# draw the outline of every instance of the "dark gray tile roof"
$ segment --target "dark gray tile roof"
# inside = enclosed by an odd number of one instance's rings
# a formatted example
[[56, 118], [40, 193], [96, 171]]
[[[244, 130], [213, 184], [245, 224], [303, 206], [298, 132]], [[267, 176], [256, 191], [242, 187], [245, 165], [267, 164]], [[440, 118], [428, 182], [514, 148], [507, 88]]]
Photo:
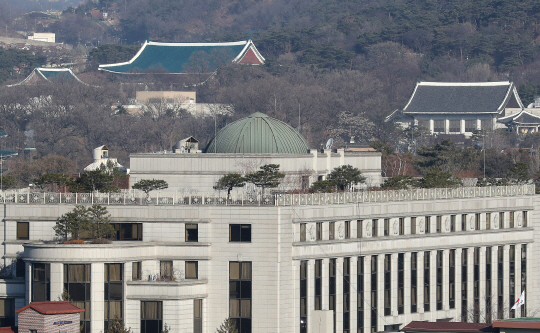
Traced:
[[442, 114], [453, 113], [492, 113], [499, 112], [501, 104], [505, 105], [513, 94], [514, 85], [509, 82], [465, 84], [461, 83], [447, 83], [423, 82], [418, 84], [407, 105], [403, 110], [404, 113], [438, 113]]
[[512, 117], [507, 117], [503, 118], [500, 122], [505, 123], [529, 124], [540, 124], [540, 116], [535, 115], [525, 111], [519, 112], [521, 113], [516, 114]]

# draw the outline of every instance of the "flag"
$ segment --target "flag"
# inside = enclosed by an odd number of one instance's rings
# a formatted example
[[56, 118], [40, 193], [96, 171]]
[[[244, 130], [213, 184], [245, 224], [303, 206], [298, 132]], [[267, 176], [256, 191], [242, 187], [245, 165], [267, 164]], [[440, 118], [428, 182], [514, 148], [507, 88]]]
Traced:
[[525, 291], [523, 291], [520, 297], [519, 297], [514, 305], [511, 309], [512, 310], [518, 309], [520, 307], [525, 303]]

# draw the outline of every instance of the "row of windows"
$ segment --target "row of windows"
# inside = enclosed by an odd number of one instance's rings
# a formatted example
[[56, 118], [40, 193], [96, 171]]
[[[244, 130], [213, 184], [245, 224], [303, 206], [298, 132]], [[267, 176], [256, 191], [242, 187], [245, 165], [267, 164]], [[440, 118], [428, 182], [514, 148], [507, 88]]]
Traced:
[[[478, 322], [485, 318], [503, 318], [506, 308], [512, 306], [516, 295], [516, 277], [521, 274], [521, 290], [526, 288], [526, 270], [527, 244], [509, 246], [509, 254], [506, 264], [504, 260], [504, 246], [486, 247], [484, 253], [484, 275], [480, 275], [481, 253], [480, 248], [459, 250], [461, 254], [460, 262], [456, 262], [456, 249], [448, 250], [447, 260], [448, 270], [447, 276], [443, 274], [444, 254], [442, 250], [410, 253], [410, 265], [405, 267], [405, 253], [397, 253], [397, 267], [393, 264], [392, 255], [388, 254], [368, 257], [357, 257], [357, 268], [357, 326], [358, 332], [362, 333], [366, 324], [371, 328], [371, 332], [378, 332], [377, 319], [380, 315], [392, 316], [392, 292], [397, 291], [397, 314], [405, 314], [405, 297], [410, 297], [410, 313], [417, 313], [421, 308], [426, 312], [436, 310], [443, 310], [443, 302], [447, 302], [450, 309], [456, 309], [456, 295], [455, 286], [458, 279], [461, 283], [461, 322]], [[308, 313], [307, 308], [308, 285], [314, 282], [314, 310], [321, 310], [322, 280], [323, 260], [314, 260], [314, 276], [308, 276], [308, 261], [300, 261], [300, 333], [307, 332]], [[335, 310], [336, 290], [335, 284], [336, 272], [342, 270], [343, 282], [343, 330], [348, 333], [350, 325], [350, 288], [351, 277], [350, 262], [355, 258], [343, 258], [343, 266], [338, 268], [335, 257], [328, 260], [328, 310]], [[480, 309], [480, 280], [484, 280], [486, 285], [485, 308]], [[521, 272], [515, 272], [516, 253], [518, 246], [521, 250]], [[383, 293], [383, 313], [378, 313], [377, 299], [379, 290]], [[410, 271], [409, 294], [405, 296], [405, 269]], [[397, 289], [392, 289], [392, 270], [397, 270]], [[504, 264], [509, 265], [509, 281], [503, 281]], [[378, 284], [379, 260], [383, 260], [382, 265], [382, 286]], [[492, 279], [492, 253], [496, 255], [495, 280]], [[471, 287], [473, 292], [473, 308], [469, 308], [468, 292]], [[364, 321], [365, 310], [371, 307], [371, 317], [369, 322]], [[509, 292], [508, 304], [504, 304], [503, 294], [506, 287]], [[418, 302], [419, 284], [423, 291], [423, 301]], [[459, 264], [462, 276], [456, 276], [456, 268]], [[472, 274], [473, 286], [468, 286], [468, 278]], [[365, 290], [365, 280], [370, 277], [369, 288]], [[494, 308], [493, 297], [497, 297], [498, 307]], [[496, 284], [496, 292], [492, 294], [491, 284]], [[521, 316], [527, 315], [524, 305], [521, 310]], [[420, 268], [423, 274], [422, 281], [418, 281]], [[365, 271], [365, 263], [370, 271], [369, 277]], [[432, 281], [435, 292], [432, 299]], [[515, 311], [511, 311], [510, 317], [515, 317]], [[447, 285], [448, 293], [442, 292]], [[468, 260], [472, 254], [472, 263]], [[370, 301], [366, 301], [368, 296], [370, 293]]]
[[[510, 212], [465, 214], [445, 216], [410, 217], [409, 234], [426, 233], [434, 233], [451, 232], [473, 230], [514, 228], [516, 227], [527, 227], [528, 211], [516, 212]], [[351, 228], [351, 221], [344, 221], [343, 224], [332, 222], [327, 222], [328, 232], [328, 240], [341, 239], [348, 239], [352, 237]], [[378, 237], [380, 232], [379, 227], [380, 218], [370, 220], [357, 220], [357, 238], [372, 237]], [[383, 223], [383, 236], [398, 235], [406, 235], [406, 230], [405, 217], [394, 219], [382, 219]], [[300, 241], [303, 242], [309, 238], [313, 240], [323, 240], [323, 226], [327, 223], [317, 222], [308, 229], [308, 223], [300, 223]], [[336, 229], [336, 224], [340, 226]]]
[[[116, 232], [116, 233], [112, 240], [123, 241], [143, 241], [142, 234], [143, 223], [111, 223]], [[251, 224], [229, 224], [229, 242], [251, 242]], [[199, 237], [198, 232], [198, 224], [185, 223], [185, 242], [198, 242]], [[19, 240], [29, 240], [30, 236], [29, 229], [29, 222], [17, 222], [16, 229], [16, 238]]]

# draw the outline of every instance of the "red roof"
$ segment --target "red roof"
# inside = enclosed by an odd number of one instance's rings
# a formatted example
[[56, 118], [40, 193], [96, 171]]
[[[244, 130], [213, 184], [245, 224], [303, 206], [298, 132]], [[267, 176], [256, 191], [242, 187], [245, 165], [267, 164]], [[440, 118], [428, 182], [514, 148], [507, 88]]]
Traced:
[[493, 327], [502, 328], [509, 328], [530, 329], [540, 329], [540, 320], [536, 321], [530, 320], [522, 320], [517, 319], [513, 320], [504, 320], [500, 321], [498, 320], [493, 322]]
[[413, 321], [401, 329], [401, 331], [426, 332], [438, 332], [442, 331], [449, 332], [463, 332], [467, 333], [484, 332], [493, 332], [493, 329], [490, 324], [482, 323], [449, 322], [431, 322], [417, 321]]
[[17, 314], [29, 308], [31, 308], [36, 311], [40, 313], [48, 315], [53, 314], [79, 313], [86, 311], [83, 309], [81, 309], [67, 301], [49, 301], [45, 302], [33, 302], [26, 306], [16, 311]]
[[0, 333], [17, 333], [18, 330], [17, 327], [0, 327]]
[[242, 58], [238, 63], [242, 64], [246, 64], [257, 65], [261, 64], [261, 62], [257, 57], [252, 49], [250, 48], [245, 54]]

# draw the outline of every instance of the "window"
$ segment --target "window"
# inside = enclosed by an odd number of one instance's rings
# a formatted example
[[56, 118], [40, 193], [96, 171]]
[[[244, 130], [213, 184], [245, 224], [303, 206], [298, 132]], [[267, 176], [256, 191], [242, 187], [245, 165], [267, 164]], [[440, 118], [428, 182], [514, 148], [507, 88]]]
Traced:
[[412, 252], [411, 255], [411, 290], [410, 288], [411, 294], [411, 313], [416, 313], [417, 311], [417, 273], [418, 269], [417, 252]]
[[468, 281], [468, 273], [467, 269], [468, 265], [468, 253], [467, 249], [462, 249], [461, 266], [461, 284], [462, 282], [461, 291], [461, 296], [462, 300], [461, 307], [461, 322], [468, 322], [468, 312], [467, 295], [468, 285], [467, 287]]
[[461, 231], [466, 231], [466, 224], [467, 214], [462, 214], [461, 217]]
[[404, 235], [405, 223], [404, 218], [399, 218], [399, 235]]
[[329, 240], [334, 240], [335, 238], [335, 222], [329, 222]]
[[104, 290], [104, 304], [105, 310], [104, 317], [105, 321], [104, 325], [105, 329], [109, 329], [109, 323], [116, 318], [121, 319], [123, 318], [122, 314], [123, 302], [123, 265], [119, 263], [113, 263], [109, 264], [107, 262], [104, 266], [105, 270], [104, 281], [105, 281]]
[[384, 258], [384, 315], [386, 316], [390, 316], [391, 314], [391, 283], [392, 279], [391, 278], [391, 256], [390, 254], [386, 254]]
[[475, 119], [471, 120], [466, 120], [465, 123], [465, 132], [474, 132], [477, 128], [477, 120]]
[[455, 249], [451, 249], [449, 252], [449, 274], [448, 278], [449, 282], [449, 308], [454, 310], [455, 306], [455, 274], [456, 270], [455, 253], [456, 253]]
[[142, 272], [142, 263], [140, 262], [133, 262], [132, 265], [132, 281], [141, 280]]
[[350, 221], [346, 221], [344, 222], [345, 232], [345, 238], [348, 239], [350, 238], [351, 225]]
[[358, 257], [357, 268], [357, 325], [358, 333], [364, 333], [364, 313], [365, 305], [364, 282], [364, 257]]
[[398, 282], [398, 287], [397, 291], [398, 295], [398, 314], [403, 314], [404, 312], [404, 259], [404, 253], [398, 253], [398, 259], [397, 263], [398, 267], [398, 272], [397, 276]]
[[431, 225], [431, 221], [430, 216], [426, 216], [425, 219], [425, 234], [430, 233]]
[[[509, 298], [511, 301], [516, 299], [515, 291], [516, 277], [516, 264], [516, 256], [515, 245], [510, 245], [509, 254]], [[510, 317], [514, 319], [516, 311], [510, 311]]]
[[167, 280], [172, 280], [173, 278], [173, 262], [171, 261], [160, 261], [160, 279]]
[[500, 229], [504, 229], [505, 227], [505, 216], [504, 212], [500, 212], [499, 215], [499, 227]]
[[461, 129], [461, 121], [459, 120], [450, 120], [449, 123], [449, 132], [456, 133], [460, 133]]
[[480, 214], [478, 213], [476, 214], [475, 215], [475, 230], [480, 230]]
[[29, 333], [37, 333], [37, 330], [33, 329], [31, 329], [30, 328]]
[[10, 326], [14, 326], [15, 322], [15, 318], [14, 299], [4, 298], [6, 299], [0, 299], [0, 327]]
[[315, 291], [314, 306], [315, 310], [321, 310], [322, 308], [322, 260], [318, 259], [320, 260], [315, 260], [315, 275], [314, 279]]
[[81, 312], [81, 333], [87, 333], [91, 332], [90, 321], [90, 313], [91, 315], [90, 307], [91, 295], [90, 291], [91, 273], [91, 268], [90, 264], [64, 264], [64, 288], [70, 296], [74, 305], [82, 309], [85, 309], [85, 312]]
[[491, 131], [493, 128], [493, 124], [491, 120], [489, 119], [482, 119], [481, 122], [481, 129], [485, 131]]
[[300, 240], [301, 242], [305, 242], [306, 240], [306, 223], [300, 223]]
[[451, 215], [450, 218], [450, 232], [455, 232], [456, 230], [456, 215]]
[[492, 248], [487, 246], [485, 254], [485, 265], [486, 263], [485, 270], [485, 307], [486, 311], [485, 318], [486, 322], [491, 322], [492, 320], [492, 262]]
[[316, 222], [316, 240], [322, 240], [322, 222], [318, 222], [317, 224]]
[[114, 240], [123, 241], [142, 241], [142, 223], [110, 223], [114, 228], [117, 234], [114, 236]]
[[343, 333], [350, 333], [350, 280], [351, 276], [350, 271], [350, 258], [344, 258], [343, 261]]
[[198, 262], [196, 261], [186, 261], [185, 264], [185, 278], [188, 279], [198, 279]]
[[390, 219], [384, 219], [384, 236], [389, 236], [390, 230]]
[[252, 281], [252, 267], [251, 262], [229, 262], [229, 283], [230, 287], [229, 300], [229, 317], [234, 320], [238, 333], [251, 333], [251, 317]]
[[431, 252], [428, 251], [424, 252], [424, 311], [430, 311], [430, 253]]
[[372, 237], [377, 237], [378, 235], [378, 221], [377, 219], [373, 219], [372, 222]]
[[15, 276], [18, 277], [25, 277], [25, 265], [24, 260], [20, 259], [16, 259], [16, 263], [15, 261], [16, 267]]
[[162, 331], [163, 321], [163, 312], [162, 314], [163, 303], [160, 301], [141, 301], [141, 333], [154, 333]]
[[185, 224], [185, 241], [188, 242], [198, 242], [198, 224]]
[[416, 217], [411, 217], [411, 234], [416, 234]]
[[[527, 244], [522, 244], [521, 247], [521, 259], [520, 257], [521, 263], [521, 288], [522, 290], [526, 290], [527, 284], [527, 278], [526, 274], [527, 270]], [[526, 304], [521, 305], [521, 317], [526, 317]]]
[[509, 228], [513, 228], [515, 227], [514, 222], [515, 222], [514, 219], [514, 214], [515, 216], [514, 212], [510, 212], [509, 215], [510, 213], [510, 223]]
[[249, 224], [230, 224], [229, 226], [230, 236], [229, 241], [232, 242], [251, 242], [251, 225]]
[[[503, 252], [504, 254], [503, 246], [498, 246], [497, 249], [497, 296], [498, 304], [503, 304], [504, 284], [504, 257]], [[498, 318], [503, 318], [504, 312], [504, 306], [499, 306], [497, 309]]]
[[17, 222], [17, 233], [16, 238], [19, 240], [29, 240], [29, 222]]
[[436, 219], [436, 233], [441, 233], [442, 231], [442, 216], [437, 216]]
[[443, 288], [443, 252], [444, 251], [440, 250], [436, 252], [436, 309], [438, 310], [442, 310], [443, 308], [443, 294], [442, 296]]
[[445, 120], [434, 120], [434, 132], [437, 133], [444, 133], [445, 131]]
[[492, 229], [491, 228], [491, 213], [486, 213], [486, 230]]
[[357, 238], [362, 238], [363, 236], [363, 221], [361, 220], [357, 220]]
[[307, 277], [307, 271], [308, 261], [301, 261], [300, 264], [300, 333], [307, 333], [307, 282], [308, 284]]
[[40, 263], [32, 263], [32, 292], [31, 301], [33, 302], [50, 301], [50, 264]]
[[203, 300], [201, 299], [195, 299], [194, 302], [194, 333], [202, 333], [202, 325], [203, 307], [202, 309]]
[[329, 284], [328, 288], [329, 302], [329, 308], [333, 313], [333, 317], [334, 327], [333, 331], [335, 332], [336, 328], [336, 300], [337, 289], [336, 287], [337, 281], [336, 283], [337, 274], [336, 259], [332, 257], [329, 261]]
[[377, 325], [378, 321], [377, 320], [379, 314], [377, 310], [377, 305], [378, 293], [377, 282], [378, 256], [374, 254], [371, 258], [371, 332], [378, 332]]
[[523, 211], [522, 214], [522, 227], [527, 227], [527, 211]]

